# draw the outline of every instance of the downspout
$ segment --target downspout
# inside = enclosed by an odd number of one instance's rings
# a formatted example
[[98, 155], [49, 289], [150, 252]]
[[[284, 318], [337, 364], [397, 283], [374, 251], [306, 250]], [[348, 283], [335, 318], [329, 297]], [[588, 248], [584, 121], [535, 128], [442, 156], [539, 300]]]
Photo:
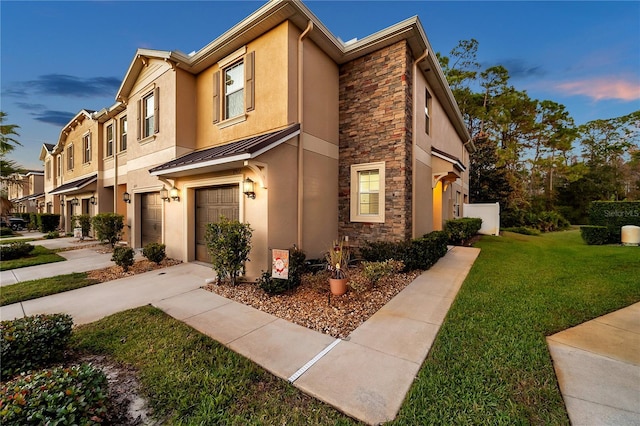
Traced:
[[300, 127], [300, 131], [298, 143], [298, 156], [297, 173], [298, 177], [297, 186], [297, 245], [299, 249], [303, 249], [303, 208], [304, 184], [303, 180], [304, 166], [304, 148], [303, 144], [304, 130], [304, 124], [303, 115], [304, 111], [303, 104], [303, 85], [304, 58], [303, 41], [313, 28], [313, 23], [310, 19], [306, 28], [298, 39], [298, 120]]
[[412, 99], [413, 103], [412, 110], [413, 117], [412, 118], [412, 214], [412, 238], [416, 238], [416, 188], [417, 184], [416, 180], [416, 161], [417, 131], [417, 120], [418, 114], [416, 109], [417, 107], [417, 91], [416, 89], [417, 85], [418, 63], [426, 59], [428, 55], [428, 50], [425, 50], [424, 53], [413, 62], [413, 92]]

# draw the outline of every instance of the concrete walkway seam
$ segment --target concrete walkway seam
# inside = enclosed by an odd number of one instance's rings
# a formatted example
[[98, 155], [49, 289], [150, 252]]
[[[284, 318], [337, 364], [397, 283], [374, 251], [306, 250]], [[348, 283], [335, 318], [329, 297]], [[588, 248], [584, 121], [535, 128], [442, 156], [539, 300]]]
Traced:
[[293, 374], [288, 380], [291, 383], [295, 382], [295, 381], [324, 356], [333, 349], [336, 345], [342, 341], [341, 339], [336, 339], [336, 340], [320, 352]]

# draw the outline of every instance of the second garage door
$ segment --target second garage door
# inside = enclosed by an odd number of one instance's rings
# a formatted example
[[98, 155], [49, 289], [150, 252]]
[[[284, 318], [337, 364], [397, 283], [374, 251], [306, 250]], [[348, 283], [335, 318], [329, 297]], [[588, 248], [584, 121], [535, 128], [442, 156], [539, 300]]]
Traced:
[[211, 259], [208, 253], [205, 239], [206, 225], [210, 223], [217, 223], [221, 215], [231, 220], [239, 220], [239, 189], [238, 185], [227, 185], [215, 187], [196, 189], [196, 207], [195, 211], [196, 235], [196, 259], [202, 261], [210, 263]]

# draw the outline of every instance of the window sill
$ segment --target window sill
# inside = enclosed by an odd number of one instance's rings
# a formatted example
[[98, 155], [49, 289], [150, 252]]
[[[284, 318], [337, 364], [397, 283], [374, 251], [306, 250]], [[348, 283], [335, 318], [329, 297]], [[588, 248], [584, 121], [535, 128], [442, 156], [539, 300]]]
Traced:
[[242, 122], [246, 121], [247, 117], [246, 113], [241, 115], [222, 121], [221, 122], [216, 124], [219, 129], [223, 129], [239, 123]]
[[145, 137], [145, 138], [139, 140], [139, 144], [145, 144], [154, 141], [156, 138], [156, 134], [153, 134], [153, 135]]
[[382, 223], [386, 222], [384, 217], [376, 216], [366, 217], [368, 216], [352, 216], [350, 219], [351, 222], [364, 223]]

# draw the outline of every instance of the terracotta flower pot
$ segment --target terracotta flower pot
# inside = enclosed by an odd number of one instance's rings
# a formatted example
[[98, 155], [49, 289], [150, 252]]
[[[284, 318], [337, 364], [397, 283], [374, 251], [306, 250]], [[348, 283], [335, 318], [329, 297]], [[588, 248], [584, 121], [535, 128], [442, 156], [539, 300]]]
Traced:
[[330, 290], [332, 294], [337, 296], [345, 294], [347, 290], [347, 284], [348, 278], [336, 279], [331, 278], [329, 279], [330, 283]]

